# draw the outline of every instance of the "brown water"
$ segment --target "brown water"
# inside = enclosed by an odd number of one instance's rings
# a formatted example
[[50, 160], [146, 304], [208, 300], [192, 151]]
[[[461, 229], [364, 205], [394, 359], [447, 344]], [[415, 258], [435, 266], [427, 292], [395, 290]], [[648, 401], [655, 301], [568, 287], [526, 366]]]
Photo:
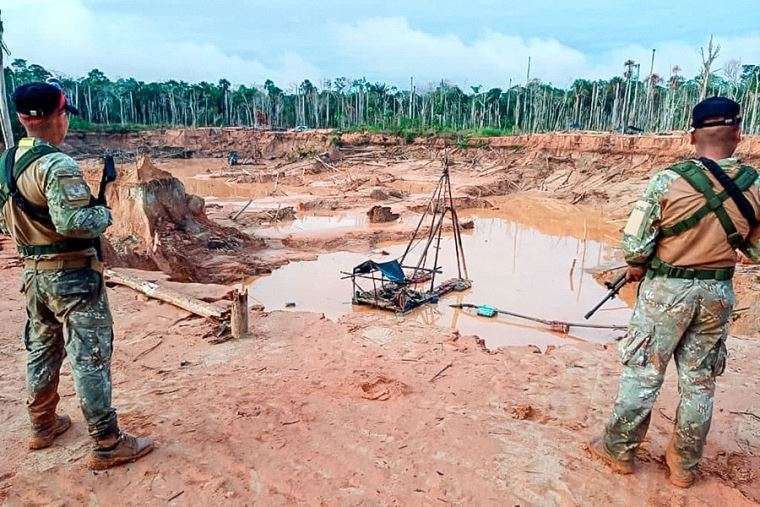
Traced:
[[310, 214], [299, 213], [298, 217], [294, 220], [281, 222], [267, 227], [257, 228], [253, 231], [259, 237], [273, 238], [296, 235], [315, 233], [339, 233], [352, 231], [373, 230], [413, 229], [419, 220], [419, 214], [406, 213], [397, 220], [389, 223], [371, 223], [366, 213], [349, 211], [341, 213], [334, 213], [330, 215]]
[[[585, 270], [614, 260], [616, 254], [611, 247], [601, 242], [541, 232], [536, 228], [500, 217], [475, 217], [475, 230], [467, 232], [463, 239], [470, 278], [474, 281], [472, 290], [444, 297], [438, 304], [425, 307], [402, 318], [420, 320], [430, 324], [459, 330], [464, 335], [475, 334], [484, 339], [489, 347], [535, 344], [541, 347], [580, 339], [601, 342], [610, 340], [619, 335], [619, 331], [572, 329], [570, 335], [553, 333], [536, 324], [507, 317], [487, 318], [474, 316], [471, 310], [460, 311], [450, 308], [448, 304], [463, 302], [489, 305], [506, 310], [554, 320], [582, 322], [584, 313], [605, 295], [606, 289], [595, 281]], [[351, 280], [341, 280], [340, 273], [369, 258], [386, 261], [401, 254], [406, 245], [394, 245], [383, 248], [392, 254], [385, 256], [340, 252], [321, 255], [314, 261], [292, 263], [257, 281], [250, 287], [250, 295], [269, 309], [283, 309], [288, 302], [296, 303], [296, 309], [320, 312], [333, 319], [352, 311], [368, 311], [364, 307], [354, 308], [351, 304]], [[592, 320], [598, 324], [626, 324], [631, 310], [618, 300], [614, 300]], [[456, 276], [453, 240], [447, 237], [442, 244], [443, 274], [440, 281]]]

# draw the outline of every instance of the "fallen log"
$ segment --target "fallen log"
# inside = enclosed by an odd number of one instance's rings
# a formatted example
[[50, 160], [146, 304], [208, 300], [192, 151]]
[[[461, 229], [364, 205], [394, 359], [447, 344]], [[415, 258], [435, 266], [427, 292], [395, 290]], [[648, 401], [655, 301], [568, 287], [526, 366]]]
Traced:
[[226, 310], [214, 305], [186, 295], [166, 287], [162, 287], [156, 283], [145, 280], [138, 277], [111, 269], [106, 269], [104, 274], [107, 282], [128, 287], [145, 295], [151, 298], [168, 303], [199, 316], [218, 319], [222, 317]]
[[252, 204], [253, 200], [254, 199], [250, 199], [244, 207], [240, 210], [233, 216], [231, 218], [232, 221], [236, 221], [245, 210]]

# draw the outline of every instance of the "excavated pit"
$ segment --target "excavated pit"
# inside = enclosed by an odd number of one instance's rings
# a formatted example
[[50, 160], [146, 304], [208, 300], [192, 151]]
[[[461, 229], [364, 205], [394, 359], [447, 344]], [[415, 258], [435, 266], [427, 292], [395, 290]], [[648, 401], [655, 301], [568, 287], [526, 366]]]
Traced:
[[[485, 319], [449, 309], [447, 303], [460, 299], [547, 318], [575, 320], [605, 291], [600, 283], [620, 261], [616, 247], [627, 212], [653, 171], [690, 154], [683, 137], [573, 133], [486, 139], [429, 138], [408, 143], [394, 136], [324, 132], [263, 132], [250, 129], [154, 130], [126, 135], [83, 134], [70, 137], [66, 149], [82, 158], [91, 184], [98, 181], [97, 154], [115, 149], [122, 177], [111, 192], [115, 224], [108, 234], [111, 263], [166, 272], [129, 271], [200, 299], [216, 301], [244, 281], [269, 309], [250, 311], [251, 338], [212, 344], [216, 324], [118, 285], [108, 288], [115, 326], [113, 369], [114, 400], [125, 431], [154, 437], [159, 444], [150, 456], [108, 474], [86, 474], [82, 464], [90, 446], [70, 374], [61, 375], [59, 412], [73, 415], [73, 428], [44, 451], [28, 454], [25, 394], [24, 302], [17, 285], [23, 269], [9, 241], [0, 242], [3, 326], [0, 330], [0, 446], [0, 504], [104, 504], [202, 503], [324, 504], [526, 505], [547, 503], [597, 505], [756, 505], [760, 500], [757, 411], [760, 395], [751, 379], [758, 377], [760, 270], [742, 265], [735, 280], [738, 301], [726, 370], [718, 382], [713, 421], [696, 485], [686, 492], [670, 487], [661, 457], [670, 439], [679, 398], [675, 368], [669, 368], [642, 447], [637, 450], [638, 473], [619, 477], [588, 455], [583, 444], [600, 433], [609, 415], [621, 367], [611, 332], [554, 334], [511, 318]], [[350, 308], [350, 284], [336, 273], [372, 256], [386, 261], [406, 243], [439, 178], [444, 151], [450, 162], [454, 195], [462, 220], [471, 225], [463, 235], [473, 289], [401, 318], [389, 312]], [[624, 323], [636, 289], [631, 287], [593, 320], [597, 322]], [[373, 206], [386, 206], [401, 216], [395, 222], [370, 224], [366, 214]], [[760, 138], [747, 138], [739, 151], [752, 164], [760, 163]], [[236, 150], [246, 164], [228, 168], [225, 157]], [[221, 281], [219, 286], [166, 280]], [[136, 153], [150, 156], [152, 163], [137, 163]], [[445, 277], [455, 273], [444, 261]]]
[[[685, 136], [627, 136], [603, 134], [563, 134], [484, 139], [471, 142], [468, 147], [447, 138], [419, 139], [410, 145], [390, 136], [347, 134], [338, 137], [330, 132], [270, 133], [246, 129], [199, 129], [195, 131], [152, 131], [110, 140], [88, 134], [68, 140], [74, 150], [85, 154], [99, 151], [99, 143], [114, 143], [126, 156], [133, 150], [161, 155], [166, 146], [184, 146], [194, 158], [160, 158], [154, 166], [143, 159], [137, 163], [149, 166], [136, 181], [123, 180], [114, 192], [116, 224], [109, 233], [114, 265], [162, 270], [176, 280], [222, 283], [238, 282], [269, 271], [293, 260], [313, 259], [318, 254], [346, 252], [366, 253], [385, 243], [405, 242], [419, 214], [424, 210], [439, 175], [442, 156], [448, 157], [455, 186], [455, 206], [461, 210], [478, 210], [477, 217], [508, 209], [530, 227], [540, 224], [561, 202], [600, 212], [609, 226], [601, 242], [614, 246], [629, 209], [653, 171], [690, 154]], [[760, 320], [752, 310], [759, 302], [757, 269], [742, 267], [736, 280], [739, 302], [734, 331], [742, 335], [760, 331]], [[748, 163], [760, 162], [760, 138], [747, 137], [738, 150]], [[479, 263], [499, 263], [506, 251], [503, 245], [477, 252]], [[248, 159], [245, 165], [229, 167], [221, 157], [229, 147]], [[584, 238], [584, 232], [579, 224], [565, 224], [554, 236]], [[518, 200], [527, 194], [539, 198], [527, 207]], [[555, 263], [566, 264], [568, 252], [562, 252]], [[137, 210], [129, 201], [136, 196], [141, 203]], [[482, 219], [473, 234], [482, 234]], [[561, 268], [551, 276], [565, 277]], [[372, 223], [374, 218], [388, 222]]]
[[[542, 325], [510, 317], [485, 318], [476, 316], [472, 310], [458, 310], [448, 305], [458, 303], [475, 303], [552, 320], [583, 322], [583, 316], [607, 291], [594, 280], [592, 271], [597, 267], [621, 265], [619, 254], [610, 244], [565, 234], [544, 233], [536, 222], [521, 223], [508, 217], [508, 213], [498, 212], [482, 215], [473, 212], [465, 214], [474, 221], [474, 228], [464, 233], [463, 239], [469, 274], [474, 283], [472, 289], [444, 297], [436, 305], [428, 305], [401, 318], [454, 330], [463, 335], [478, 335], [491, 350], [503, 346], [536, 345], [543, 349], [576, 340], [609, 342], [622, 333], [606, 330], [571, 329], [568, 335], [552, 332]], [[379, 244], [380, 250], [361, 252], [333, 252], [320, 255], [316, 260], [293, 262], [254, 282], [250, 287], [250, 296], [268, 310], [287, 309], [318, 312], [336, 320], [349, 313], [375, 311], [351, 304], [351, 283], [340, 274], [367, 259], [383, 262], [403, 254], [406, 244]], [[626, 324], [631, 311], [623, 301], [615, 300], [591, 322], [597, 324]], [[457, 275], [453, 241], [450, 236], [441, 243], [440, 257], [443, 270], [438, 281]], [[576, 212], [572, 217], [543, 207], [542, 223], [562, 222], [580, 224], [601, 219]], [[540, 203], [524, 200], [522, 204], [540, 209]], [[409, 252], [413, 264], [419, 251], [419, 247]]]

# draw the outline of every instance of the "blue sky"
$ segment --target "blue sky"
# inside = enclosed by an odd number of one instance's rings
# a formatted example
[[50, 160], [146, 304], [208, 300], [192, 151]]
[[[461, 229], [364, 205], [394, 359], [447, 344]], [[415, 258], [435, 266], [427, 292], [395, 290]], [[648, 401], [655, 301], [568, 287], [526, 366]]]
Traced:
[[655, 72], [666, 76], [677, 63], [687, 75], [695, 74], [699, 65], [698, 49], [713, 33], [723, 47], [719, 65], [734, 58], [744, 63], [760, 63], [760, 13], [759, 0], [704, 1], [579, 0], [572, 2], [542, 0], [510, 1], [402, 1], [188, 0], [0, 0], [11, 57], [25, 58], [67, 75], [79, 75], [96, 66], [112, 77], [133, 76], [145, 80], [176, 78], [190, 81], [228, 79], [236, 83], [260, 84], [269, 77], [287, 88], [308, 77], [319, 84], [323, 79], [345, 76], [406, 86], [411, 76], [421, 85], [445, 79], [464, 85], [505, 86], [509, 80], [524, 80], [528, 55], [533, 59], [532, 76], [563, 86], [577, 77], [607, 77], [621, 73], [623, 60], [631, 58], [642, 63], [642, 75], [647, 73], [652, 49], [656, 48]]

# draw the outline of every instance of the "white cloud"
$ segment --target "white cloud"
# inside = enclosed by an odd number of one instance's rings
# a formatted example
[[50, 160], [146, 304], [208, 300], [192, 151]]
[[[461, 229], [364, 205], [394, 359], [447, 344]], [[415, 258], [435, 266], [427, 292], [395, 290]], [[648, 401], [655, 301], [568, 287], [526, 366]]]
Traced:
[[553, 39], [524, 39], [486, 30], [473, 42], [467, 43], [455, 35], [434, 35], [412, 28], [404, 18], [375, 18], [348, 25], [334, 25], [333, 29], [338, 45], [346, 56], [365, 72], [378, 79], [386, 78], [398, 82], [406, 82], [413, 74], [419, 81], [447, 79], [459, 83], [503, 84], [511, 77], [517, 83], [526, 77], [528, 57], [532, 57], [533, 74], [549, 80], [565, 80], [570, 70], [585, 66], [586, 58], [582, 53]]
[[[523, 82], [526, 76], [528, 56], [532, 59], [530, 75], [563, 87], [576, 78], [608, 78], [622, 73], [625, 60], [632, 59], [641, 64], [642, 79], [649, 72], [652, 47], [658, 48], [654, 70], [662, 76], [668, 76], [673, 65], [679, 65], [686, 76], [691, 77], [699, 71], [700, 61], [697, 47], [677, 41], [660, 41], [649, 47], [642, 45], [626, 45], [615, 48], [593, 58], [555, 39], [549, 38], [523, 38], [486, 30], [469, 43], [454, 35], [435, 35], [415, 29], [403, 18], [370, 18], [353, 24], [333, 25], [333, 31], [338, 45], [357, 71], [365, 73], [373, 79], [390, 79], [399, 83], [406, 83], [413, 74], [418, 81], [435, 81], [445, 78], [458, 83], [481, 84], [488, 86], [503, 86], [511, 78], [516, 82]], [[721, 55], [713, 68], [718, 69], [729, 59], [738, 59], [745, 63], [760, 63], [760, 34], [738, 37], [719, 37], [715, 40], [722, 45]]]
[[49, 69], [69, 75], [82, 76], [94, 68], [100, 69], [112, 78], [135, 76], [144, 81], [173, 79], [189, 81], [217, 81], [223, 77], [234, 83], [261, 83], [268, 78], [286, 86], [299, 83], [306, 78], [317, 80], [321, 74], [315, 67], [296, 54], [286, 51], [276, 56], [270, 64], [228, 53], [216, 45], [201, 41], [172, 39], [170, 27], [157, 26], [139, 15], [112, 17], [101, 15], [90, 9], [80, 0], [15, 0], [11, 5], [2, 7], [7, 44], [12, 52], [11, 58], [23, 58], [32, 63], [38, 63]]
[[[99, 68], [112, 78], [132, 76], [142, 80], [217, 81], [223, 77], [234, 83], [260, 83], [271, 78], [282, 87], [293, 87], [306, 78], [318, 83], [321, 78], [362, 77], [406, 87], [411, 76], [421, 85], [446, 79], [465, 86], [478, 84], [505, 87], [510, 78], [516, 83], [525, 81], [528, 56], [532, 58], [531, 76], [565, 87], [576, 78], [606, 78], [621, 74], [624, 61], [630, 58], [640, 63], [642, 77], [648, 73], [652, 47], [658, 48], [654, 70], [662, 76], [669, 75], [671, 65], [678, 64], [687, 78], [693, 76], [699, 69], [698, 47], [678, 41], [655, 41], [639, 44], [624, 44], [600, 54], [587, 54], [554, 38], [525, 38], [487, 28], [469, 41], [455, 34], [434, 34], [414, 27], [403, 17], [366, 18], [352, 23], [324, 22], [321, 37], [314, 37], [309, 53], [320, 59], [323, 68], [318, 68], [302, 55], [287, 48], [260, 47], [266, 42], [251, 41], [252, 49], [260, 49], [259, 54], [274, 56], [266, 61], [245, 57], [203, 40], [180, 38], [170, 26], [161, 25], [145, 12], [115, 15], [82, 0], [0, 0], [6, 31], [6, 42], [13, 53], [11, 58], [22, 58], [68, 75], [81, 76], [93, 68]], [[760, 63], [760, 38], [759, 34], [716, 38], [723, 48], [716, 67], [731, 59], [739, 59], [744, 63]], [[209, 16], [213, 16], [213, 8], [208, 6]]]

